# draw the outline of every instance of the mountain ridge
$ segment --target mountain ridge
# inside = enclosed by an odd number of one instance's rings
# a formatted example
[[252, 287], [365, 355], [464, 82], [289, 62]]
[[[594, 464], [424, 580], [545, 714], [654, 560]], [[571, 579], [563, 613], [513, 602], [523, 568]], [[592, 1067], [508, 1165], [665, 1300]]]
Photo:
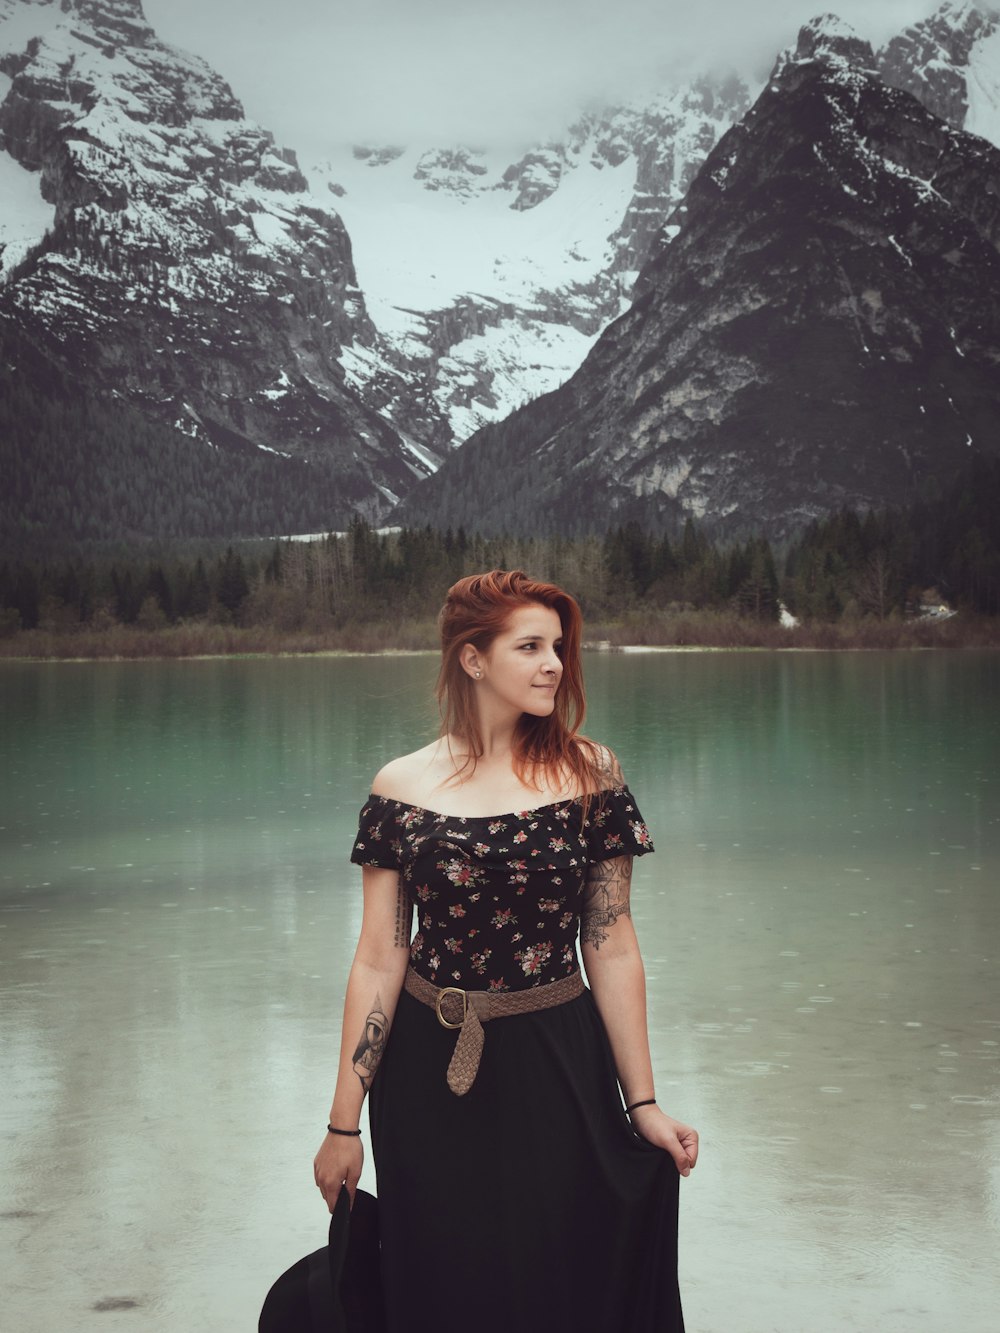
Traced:
[[[358, 147], [349, 151], [343, 177], [299, 160], [249, 119], [230, 86], [201, 60], [160, 42], [136, 0], [0, 0], [0, 169], [0, 188], [13, 203], [0, 220], [0, 313], [60, 367], [93, 380], [93, 391], [128, 401], [200, 449], [222, 450], [238, 470], [241, 457], [306, 460], [341, 497], [330, 509], [331, 527], [357, 512], [376, 522], [441, 462], [455, 440], [570, 379], [602, 334], [647, 288], [688, 222], [687, 194], [724, 137], [746, 121], [757, 84], [699, 76], [645, 100], [580, 116], [562, 139], [493, 155], [469, 148]], [[911, 73], [934, 113], [987, 125], [992, 73], [1000, 89], [998, 22], [973, 4], [947, 5], [876, 53], [832, 14], [807, 23], [793, 46], [779, 55], [771, 81], [814, 61], [885, 78], [889, 50], [894, 79]], [[676, 459], [635, 484], [661, 496], [661, 522], [712, 508]], [[408, 191], [369, 196], [387, 229], [376, 239], [385, 270], [378, 282], [366, 281], [369, 240], [355, 229], [351, 211], [366, 183], [405, 181]], [[965, 101], [941, 92], [926, 70], [942, 63], [964, 81]], [[413, 200], [438, 209], [433, 248]], [[457, 219], [482, 242], [474, 253], [459, 254]], [[706, 373], [719, 385], [740, 366], [724, 358]], [[969, 211], [989, 212], [989, 194]]]
[[[665, 91], [647, 103], [614, 107], [581, 116], [561, 139], [506, 153], [459, 145], [449, 148], [344, 148], [339, 157], [308, 169], [315, 193], [330, 195], [352, 234], [369, 302], [393, 363], [404, 376], [418, 364], [441, 414], [431, 437], [437, 447], [460, 443], [476, 428], [562, 381], [576, 368], [602, 327], [629, 305], [633, 281], [667, 214], [681, 199], [705, 151], [749, 106], [756, 91], [737, 79], [701, 80]], [[398, 422], [412, 415], [405, 386], [388, 415]], [[408, 226], [397, 231], [394, 218], [401, 212]]]
[[[946, 0], [938, 10], [891, 39], [879, 53], [878, 70], [885, 82], [912, 94], [929, 109], [956, 128], [969, 130], [1000, 144], [1000, 12], [989, 13], [969, 0]], [[981, 81], [980, 94], [991, 107], [978, 107], [970, 124], [974, 81]], [[995, 48], [992, 61], [982, 63], [976, 53], [988, 43]]]
[[994, 449], [1000, 415], [994, 379], [1000, 358], [1000, 153], [982, 139], [951, 129], [906, 93], [890, 88], [873, 73], [867, 51], [857, 47], [861, 68], [839, 48], [818, 55], [808, 33], [798, 58], [785, 60], [748, 115], [718, 142], [668, 225], [669, 237], [639, 275], [633, 307], [605, 330], [579, 371], [564, 387], [478, 434], [398, 508], [396, 521], [516, 531], [554, 521], [574, 532], [634, 518], [654, 528], [677, 526], [688, 513], [722, 526], [787, 531], [829, 509], [898, 500], [970, 449]]
[[[335, 191], [335, 203], [351, 231], [361, 277], [390, 359], [404, 377], [419, 365], [440, 412], [431, 437], [438, 448], [461, 443], [475, 430], [567, 380], [583, 360], [601, 329], [629, 306], [637, 272], [660, 245], [671, 215], [719, 136], [740, 120], [766, 84], [766, 78], [749, 70], [702, 72], [645, 99], [593, 109], [575, 120], [563, 136], [524, 148], [487, 154], [464, 145], [353, 149], [372, 167], [359, 173], [330, 162], [308, 169], [317, 193]], [[877, 51], [834, 13], [821, 14], [802, 27], [797, 42], [869, 69], [924, 100], [928, 108], [960, 129], [975, 110], [977, 124], [969, 127], [1000, 146], [1000, 43], [981, 59], [976, 54], [996, 31], [997, 21], [974, 4], [945, 2], [937, 12], [906, 29]], [[592, 226], [551, 258], [542, 233], [542, 215], [553, 212], [553, 228], [566, 225], [560, 214], [563, 192], [576, 187], [575, 177], [593, 168], [603, 194]], [[459, 225], [484, 197], [499, 195], [509, 220], [506, 229], [474, 217], [480, 256], [463, 280], [450, 278], [442, 233], [452, 254], [468, 246]], [[408, 227], [388, 240], [382, 231], [383, 197], [375, 180], [386, 172], [397, 177], [392, 200], [406, 212]], [[947, 105], [939, 87], [971, 89], [975, 75], [978, 101], [970, 111], [969, 96]], [[519, 214], [533, 214], [538, 223], [523, 245], [518, 241]], [[389, 413], [398, 424], [408, 413], [405, 387]], [[627, 183], [615, 195], [610, 178], [630, 174], [631, 196], [622, 208]], [[579, 255], [579, 277], [565, 271], [570, 245]], [[795, 43], [779, 56], [771, 76], [797, 51]], [[423, 272], [435, 275], [411, 291], [410, 276]], [[455, 202], [455, 232], [445, 208], [450, 197]], [[391, 247], [397, 258], [389, 269], [383, 257]]]
[[[203, 447], [299, 458], [338, 475], [342, 497], [339, 521], [356, 511], [377, 518], [429, 465], [348, 382], [339, 358], [346, 342], [378, 348], [356, 278], [348, 235], [336, 214], [315, 205], [294, 155], [248, 119], [227, 83], [200, 59], [159, 42], [137, 0], [65, 0], [20, 12], [11, 38], [0, 23], [0, 67], [7, 81], [0, 109], [0, 143], [22, 172], [36, 173], [53, 214], [48, 232], [4, 271], [0, 316], [62, 368], [87, 379], [87, 391], [122, 397]], [[31, 25], [42, 30], [25, 42]]]

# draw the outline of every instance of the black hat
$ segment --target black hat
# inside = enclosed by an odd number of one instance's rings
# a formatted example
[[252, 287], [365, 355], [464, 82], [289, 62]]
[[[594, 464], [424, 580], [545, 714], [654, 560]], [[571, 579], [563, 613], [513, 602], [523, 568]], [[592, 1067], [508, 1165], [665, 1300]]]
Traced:
[[357, 1189], [352, 1209], [346, 1188], [342, 1187], [330, 1220], [328, 1245], [301, 1259], [279, 1277], [268, 1292], [259, 1318], [258, 1333], [384, 1333], [385, 1322], [382, 1301], [379, 1248], [377, 1200], [367, 1192]]

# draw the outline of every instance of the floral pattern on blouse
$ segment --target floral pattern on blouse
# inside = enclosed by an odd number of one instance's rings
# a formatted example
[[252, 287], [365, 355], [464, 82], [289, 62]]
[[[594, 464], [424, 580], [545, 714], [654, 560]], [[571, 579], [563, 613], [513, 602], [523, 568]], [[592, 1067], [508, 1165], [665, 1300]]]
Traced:
[[468, 989], [507, 991], [548, 983], [575, 972], [582, 892], [589, 864], [619, 856], [653, 852], [651, 837], [627, 786], [609, 789], [592, 797], [586, 821], [582, 821], [582, 798], [560, 801], [529, 810], [488, 817], [449, 816], [373, 794], [362, 808], [352, 862], [396, 870], [417, 910], [417, 929], [410, 946], [410, 961], [416, 971], [438, 986], [456, 985]]

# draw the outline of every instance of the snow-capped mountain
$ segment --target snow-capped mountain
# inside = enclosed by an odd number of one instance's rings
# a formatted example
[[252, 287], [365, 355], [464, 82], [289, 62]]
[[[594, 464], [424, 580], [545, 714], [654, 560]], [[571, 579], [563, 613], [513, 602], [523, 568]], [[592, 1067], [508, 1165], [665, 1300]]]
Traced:
[[[565, 381], [581, 363], [602, 328], [631, 303], [635, 276], [663, 239], [663, 228], [719, 137], [742, 118], [767, 81], [751, 71], [699, 74], [685, 84], [623, 106], [611, 106], [580, 116], [561, 140], [517, 149], [348, 147], [307, 169], [319, 198], [331, 192], [352, 236], [360, 283], [399, 377], [379, 400], [392, 419], [442, 449]], [[974, 3], [946, 1], [935, 15], [908, 29], [877, 53], [833, 13], [821, 15], [803, 27], [800, 41], [831, 58], [843, 58], [912, 93], [949, 123], [1000, 143], [1000, 22]], [[779, 56], [775, 72], [797, 57], [795, 46]], [[355, 369], [361, 386], [369, 382], [364, 356]]]
[[840, 24], [808, 24], [748, 115], [719, 141], [667, 224], [664, 243], [641, 272], [632, 308], [607, 328], [569, 383], [474, 437], [403, 503], [396, 519], [512, 531], [603, 529], [633, 517], [654, 528], [693, 515], [734, 528], [784, 531], [840, 505], [867, 506], [907, 499], [931, 478], [948, 475], [976, 451], [996, 452], [1000, 438], [1000, 253], [1000, 152], [980, 138], [951, 128], [912, 97], [879, 79], [872, 49]]
[[[503, 184], [506, 159], [473, 150], [374, 152], [360, 148], [346, 151], [318, 177], [317, 193], [330, 175], [338, 189], [333, 201], [356, 242], [354, 252], [369, 312], [407, 383], [398, 380], [386, 408], [391, 418], [421, 431], [422, 438], [446, 448], [464, 439], [484, 421], [496, 419], [567, 377], [583, 358], [602, 324], [619, 310], [617, 294], [612, 295], [607, 237], [620, 220], [628, 203], [631, 181], [626, 174], [586, 167], [543, 208], [512, 212], [517, 193]], [[349, 351], [346, 362], [361, 385], [368, 385], [368, 360], [363, 349], [355, 360]], [[545, 288], [562, 287], [562, 317], [549, 314], [555, 298]]]
[[835, 65], [853, 66], [868, 72], [876, 72], [876, 58], [870, 43], [862, 39], [851, 26], [831, 12], [818, 16], [800, 27], [796, 43], [780, 52], [771, 75], [772, 81], [779, 78], [788, 66], [811, 60], [823, 60]]
[[995, 11], [989, 11], [967, 0], [947, 0], [935, 14], [908, 28], [878, 53], [878, 68], [885, 82], [914, 94], [930, 110], [955, 127], [969, 131], [1000, 145], [1000, 18]]
[[[439, 447], [461, 442], [483, 423], [501, 419], [521, 404], [559, 385], [578, 367], [601, 329], [628, 306], [635, 277], [712, 145], [749, 107], [763, 83], [732, 74], [695, 76], [689, 83], [632, 104], [608, 107], [579, 117], [562, 140], [524, 148], [353, 146], [307, 168], [316, 196], [333, 200], [349, 231], [367, 306], [401, 377], [380, 400], [392, 420]], [[364, 351], [348, 364], [362, 386], [370, 382], [369, 359]], [[431, 399], [414, 403], [414, 388]]]
[[194, 442], [245, 454], [260, 450], [307, 460], [336, 475], [342, 504], [330, 523], [344, 522], [354, 510], [377, 517], [429, 467], [423, 451], [411, 449], [350, 383], [339, 360], [343, 346], [376, 349], [377, 339], [356, 281], [348, 235], [335, 212], [317, 205], [293, 155], [247, 118], [228, 85], [203, 62], [161, 43], [144, 18], [140, 0], [0, 0], [0, 185], [4, 186], [0, 315], [62, 369], [81, 373], [90, 391], [114, 393], [189, 435]]
[[[607, 481], [620, 504], [721, 515], [757, 502], [733, 480], [742, 465], [705, 462], [728, 440], [740, 448], [739, 393], [780, 383], [765, 342], [747, 353], [755, 368], [745, 386], [722, 336], [750, 298], [774, 304], [754, 319], [782, 348], [795, 299], [825, 328], [835, 304], [827, 270], [802, 256], [795, 272], [776, 267], [773, 284], [718, 250], [706, 285], [721, 325], [698, 339], [698, 376], [685, 379], [669, 318], [695, 326], [703, 313], [684, 286], [681, 257], [704, 264], [690, 217], [709, 218], [704, 165], [725, 144], [755, 147], [762, 124], [774, 127], [769, 149], [781, 190], [801, 126], [783, 116], [816, 66], [865, 91], [865, 108], [822, 153], [857, 200], [843, 227], [876, 235], [883, 260], [905, 251], [911, 226], [879, 160], [915, 104], [901, 93], [879, 111], [886, 81], [915, 94], [933, 113], [921, 131], [950, 158], [921, 177], [934, 182], [943, 236], [961, 215], [979, 236], [994, 210], [993, 158], [970, 156], [967, 139], [941, 139], [941, 121], [1000, 143], [1000, 31], [992, 11], [950, 2], [876, 53], [831, 14], [811, 22], [766, 78], [704, 73], [633, 103], [566, 116], [571, 128], [558, 141], [494, 149], [358, 145], [300, 170], [294, 154], [246, 117], [231, 88], [201, 60], [163, 44], [149, 26], [139, 0], [0, 0], [0, 318], [39, 353], [101, 394], [117, 395], [190, 439], [192, 449], [220, 448], [240, 466], [238, 456], [307, 459], [337, 492], [328, 520], [339, 525], [354, 511], [379, 520], [463, 439], [570, 380], [590, 353], [585, 373], [554, 398], [570, 422], [583, 408], [577, 392], [614, 347], [626, 363], [625, 336], [664, 356], [664, 383], [681, 376], [647, 470], [647, 435], [621, 436], [608, 418], [597, 435], [614, 443]], [[965, 316], [917, 265], [902, 293], [879, 270], [861, 290], [884, 294], [886, 328], [903, 309], [927, 347], [935, 346], [946, 314], [961, 336]], [[760, 514], [804, 512], [866, 492], [825, 476], [817, 454], [814, 486], [797, 510], [788, 490], [773, 490]], [[846, 439], [883, 426], [883, 408], [897, 393], [856, 397], [844, 383], [850, 421], [828, 410]], [[769, 170], [759, 154], [743, 173], [738, 155], [724, 169], [755, 199]], [[965, 194], [976, 171], [983, 173], [968, 219], [940, 183], [962, 175]], [[743, 195], [727, 187], [734, 256], [743, 254]], [[910, 455], [915, 474], [937, 465], [921, 420]], [[794, 345], [788, 355], [806, 384], [827, 381], [824, 358], [802, 362]], [[769, 217], [759, 223], [794, 255], [797, 241]], [[703, 225], [705, 246], [723, 245], [724, 217]], [[898, 385], [911, 385], [892, 348], [884, 353]], [[875, 452], [898, 460], [892, 423]], [[501, 435], [540, 419], [529, 406]], [[918, 191], [919, 226], [927, 221], [930, 195]], [[772, 445], [804, 458], [791, 434]], [[979, 373], [969, 337], [964, 378]], [[557, 485], [572, 494], [583, 463]], [[708, 405], [696, 431], [688, 418], [702, 399]], [[833, 362], [846, 376], [849, 357], [841, 343]], [[889, 372], [865, 362], [865, 385]], [[427, 515], [443, 513], [430, 485]], [[870, 473], [898, 479], [893, 462]], [[424, 500], [405, 511], [422, 521]], [[964, 269], [953, 297], [963, 302]], [[649, 366], [635, 372], [648, 389]]]

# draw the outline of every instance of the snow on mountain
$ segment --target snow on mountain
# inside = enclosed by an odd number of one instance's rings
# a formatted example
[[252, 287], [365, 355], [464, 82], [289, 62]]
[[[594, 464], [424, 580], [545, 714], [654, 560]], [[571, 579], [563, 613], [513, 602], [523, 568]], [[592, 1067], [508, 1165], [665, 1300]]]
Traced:
[[[765, 82], [747, 71], [736, 74], [695, 73], [688, 82], [630, 104], [597, 109], [580, 117], [561, 139], [524, 148], [358, 146], [340, 150], [308, 171], [316, 197], [332, 201], [351, 232], [359, 281], [398, 378], [387, 390], [382, 373], [372, 382], [359, 364], [357, 384], [377, 394], [381, 408], [399, 429], [412, 428], [441, 451], [532, 398], [559, 387], [578, 368], [602, 329], [631, 304], [636, 274], [677, 230], [664, 227], [720, 136], [746, 114]], [[1000, 44], [997, 17], [974, 4], [946, 2], [937, 13], [908, 29], [878, 53], [835, 13], [820, 14], [799, 31], [797, 42], [779, 56], [772, 79], [790, 62], [818, 60], [875, 74], [911, 92], [949, 122], [1000, 143]]]
[[[39, 189], [39, 174], [25, 169], [8, 152], [0, 151], [0, 264], [0, 268], [11, 268], [20, 262], [32, 247], [37, 245], [54, 222], [55, 207], [43, 199]], [[0, 101], [6, 94], [11, 80], [0, 74]]]
[[856, 67], [868, 70], [874, 70], [874, 55], [870, 43], [860, 38], [854, 29], [835, 14], [826, 13], [816, 17], [801, 27], [795, 44], [780, 53], [771, 77], [776, 80], [781, 75], [787, 64], [813, 60], [822, 60], [832, 65], [844, 68]]
[[395, 522], [475, 525], [495, 532], [596, 531], [633, 519], [648, 527], [677, 527], [689, 514], [738, 532], [766, 527], [779, 535], [839, 505], [867, 508], [910, 498], [932, 478], [949, 477], [973, 453], [996, 454], [1000, 418], [996, 370], [1000, 357], [999, 150], [954, 128], [876, 75], [871, 48], [847, 31], [809, 24], [747, 116], [716, 144], [669, 223], [672, 239], [646, 263], [630, 309], [606, 328], [578, 372], [561, 388], [480, 432], [413, 491], [393, 516]]
[[934, 14], [908, 27], [878, 52], [878, 69], [884, 81], [911, 93], [935, 114], [957, 128], [965, 129], [1000, 145], [1000, 19], [995, 8], [988, 9], [969, 0], [947, 0]]
[[[54, 206], [42, 198], [38, 173], [26, 169], [0, 145], [0, 272], [19, 263], [31, 248], [39, 243], [54, 220]], [[47, 0], [0, 0], [0, 60], [11, 52], [23, 50], [29, 40], [56, 20], [59, 10]], [[9, 74], [0, 72], [0, 104], [6, 99], [12, 84]]]
[[[388, 356], [402, 377], [419, 375], [418, 393], [428, 393], [438, 418], [422, 417], [423, 436], [439, 446], [460, 442], [484, 423], [500, 419], [522, 403], [561, 384], [577, 368], [605, 324], [628, 307], [635, 275], [660, 240], [662, 226], [718, 137], [748, 109], [756, 90], [745, 78], [702, 76], [645, 102], [587, 113], [557, 142], [501, 149], [358, 146], [342, 148], [307, 170], [316, 197], [335, 206], [351, 234], [356, 266], [370, 316], [389, 347]], [[414, 419], [413, 391], [383, 396], [383, 410], [399, 426]], [[366, 383], [363, 357], [349, 367]]]
[[[484, 149], [468, 145], [360, 145], [333, 150], [302, 173], [294, 155], [246, 117], [232, 90], [204, 61], [159, 42], [138, 0], [0, 0], [0, 314], [26, 330], [38, 348], [103, 392], [120, 394], [205, 445], [292, 455], [320, 462], [341, 477], [343, 508], [378, 518], [457, 443], [570, 380], [609, 324], [632, 307], [638, 273], [668, 252], [685, 225], [685, 197], [720, 140], [743, 121], [766, 82], [753, 73], [694, 73], [683, 83], [627, 104], [589, 110], [557, 140]], [[834, 14], [819, 15], [779, 59], [768, 89], [791, 68], [821, 62], [855, 81], [881, 75], [951, 123], [1000, 143], [1000, 26], [995, 14], [971, 3], [947, 3], [877, 53]], [[738, 168], [741, 133], [712, 167], [720, 189]]]
[[1000, 146], [1000, 23], [992, 32], [979, 38], [970, 51], [966, 79], [966, 91], [968, 107], [964, 128]]
[[226, 83], [204, 61], [161, 43], [146, 21], [139, 0], [0, 0], [1, 172], [14, 191], [0, 209], [10, 243], [1, 256], [0, 319], [10, 319], [37, 347], [95, 391], [120, 395], [199, 442], [246, 454], [258, 449], [310, 460], [338, 478], [342, 508], [330, 521], [344, 521], [356, 509], [376, 517], [427, 470], [427, 453], [416, 454], [348, 381], [339, 360], [343, 345], [366, 346], [377, 361], [377, 340], [353, 271], [349, 238], [334, 211], [317, 206], [293, 155], [249, 119]]
[[561, 188], [552, 193], [545, 208], [514, 210], [510, 186], [502, 178], [508, 162], [496, 153], [458, 150], [482, 175], [456, 171], [432, 175], [425, 166], [429, 154], [415, 148], [378, 163], [347, 148], [321, 168], [343, 191], [334, 202], [352, 237], [355, 262], [370, 312], [378, 327], [400, 339], [417, 334], [412, 313], [445, 309], [465, 295], [531, 309], [537, 291], [593, 281], [609, 261], [607, 236], [620, 221], [631, 197], [635, 166], [631, 158], [611, 169], [587, 162], [579, 169], [568, 171]]
[[568, 377], [589, 349], [600, 325], [580, 291], [602, 281], [612, 258], [607, 239], [627, 208], [634, 178], [625, 164], [602, 171], [589, 163], [571, 173], [543, 208], [513, 209], [511, 187], [502, 179], [508, 163], [500, 155], [456, 149], [449, 156], [479, 169], [430, 170], [429, 157], [439, 165], [444, 154], [412, 149], [388, 159], [346, 150], [316, 173], [339, 186], [335, 204], [352, 237], [354, 258], [370, 316], [403, 367], [417, 365], [455, 440], [459, 442], [486, 420], [495, 419]]
[[52, 0], [0, 0], [0, 55], [23, 50], [31, 39], [41, 35], [59, 20], [61, 13], [59, 6]]

